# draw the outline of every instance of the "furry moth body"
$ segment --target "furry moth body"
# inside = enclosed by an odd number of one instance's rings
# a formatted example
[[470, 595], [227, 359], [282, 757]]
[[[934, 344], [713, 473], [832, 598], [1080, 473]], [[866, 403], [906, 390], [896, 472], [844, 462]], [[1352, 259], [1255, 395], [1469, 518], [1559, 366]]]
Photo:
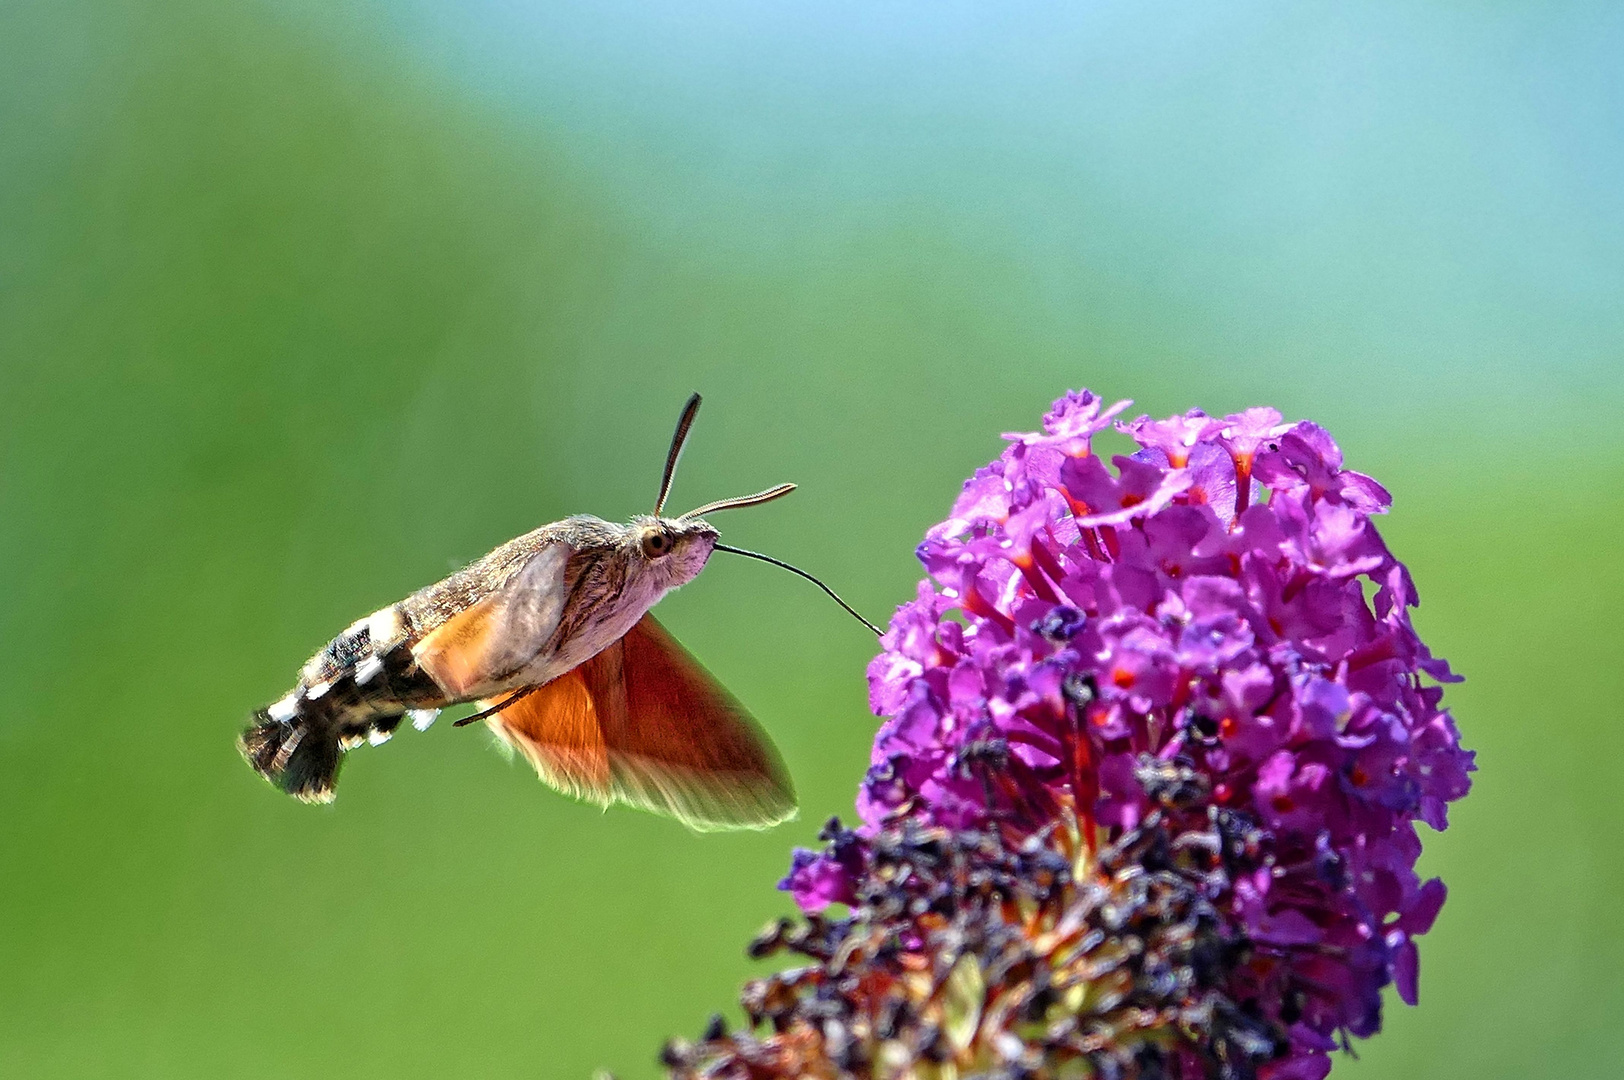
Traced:
[[238, 745], [254, 769], [286, 792], [306, 802], [331, 801], [343, 754], [365, 742], [386, 742], [407, 715], [422, 729], [448, 706], [476, 701], [486, 724], [556, 788], [602, 806], [619, 801], [677, 818], [695, 829], [768, 827], [795, 815], [793, 788], [773, 745], [740, 704], [655, 622], [648, 610], [668, 592], [697, 577], [718, 545], [718, 532], [700, 515], [774, 499], [794, 489], [787, 483], [752, 496], [712, 503], [676, 518], [660, 516], [678, 458], [700, 400], [697, 394], [688, 401], [673, 440], [654, 514], [621, 525], [582, 515], [544, 526], [503, 545], [451, 576], [351, 625], [305, 664], [293, 691], [255, 714]]

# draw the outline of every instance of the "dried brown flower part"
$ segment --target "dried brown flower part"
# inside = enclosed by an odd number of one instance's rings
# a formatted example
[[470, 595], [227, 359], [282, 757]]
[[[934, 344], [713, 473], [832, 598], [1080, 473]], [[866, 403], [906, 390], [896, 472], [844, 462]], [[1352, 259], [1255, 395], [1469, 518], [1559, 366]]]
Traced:
[[729, 1034], [716, 1019], [697, 1042], [669, 1042], [662, 1057], [674, 1080], [769, 1080], [789, 1078], [901, 1080], [1248, 1077], [1286, 1049], [1284, 1029], [1228, 996], [1236, 968], [1250, 961], [1252, 949], [1218, 907], [1235, 877], [1261, 865], [1260, 835], [1244, 816], [1209, 806], [1204, 779], [1188, 768], [1145, 759], [1139, 774], [1154, 806], [1138, 826], [1092, 855], [1068, 813], [1058, 825], [1019, 840], [995, 828], [955, 831], [904, 820], [870, 838], [849, 917], [782, 920], [765, 929], [749, 949], [755, 957], [787, 953], [806, 962], [746, 985], [740, 999], [752, 1029]]

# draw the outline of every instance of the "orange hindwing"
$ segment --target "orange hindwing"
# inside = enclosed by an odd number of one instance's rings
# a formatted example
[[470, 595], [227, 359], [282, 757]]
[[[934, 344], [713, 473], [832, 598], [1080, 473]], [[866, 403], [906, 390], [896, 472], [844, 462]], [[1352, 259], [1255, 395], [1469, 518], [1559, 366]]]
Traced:
[[677, 818], [696, 830], [769, 827], [793, 816], [796, 804], [789, 778], [770, 740], [732, 696], [647, 613], [624, 637], [570, 672], [530, 692], [485, 721], [528, 759], [544, 781], [567, 793], [599, 805], [619, 801]]

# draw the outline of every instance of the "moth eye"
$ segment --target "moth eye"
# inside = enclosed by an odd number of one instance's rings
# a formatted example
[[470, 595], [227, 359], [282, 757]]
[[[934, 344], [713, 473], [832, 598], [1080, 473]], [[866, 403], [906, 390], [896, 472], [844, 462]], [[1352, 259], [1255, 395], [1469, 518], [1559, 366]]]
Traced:
[[663, 532], [650, 532], [644, 539], [642, 545], [645, 556], [652, 558], [657, 558], [669, 553], [673, 545], [671, 538]]

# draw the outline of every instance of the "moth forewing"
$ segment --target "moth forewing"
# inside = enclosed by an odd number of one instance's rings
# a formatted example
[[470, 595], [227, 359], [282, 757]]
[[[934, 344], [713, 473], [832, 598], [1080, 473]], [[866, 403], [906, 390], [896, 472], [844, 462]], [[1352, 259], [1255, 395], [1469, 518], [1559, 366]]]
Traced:
[[562, 621], [569, 599], [567, 568], [575, 549], [561, 541], [547, 544], [503, 584], [456, 613], [414, 643], [410, 649], [418, 665], [444, 689], [451, 700], [468, 700], [501, 688], [542, 654]]

